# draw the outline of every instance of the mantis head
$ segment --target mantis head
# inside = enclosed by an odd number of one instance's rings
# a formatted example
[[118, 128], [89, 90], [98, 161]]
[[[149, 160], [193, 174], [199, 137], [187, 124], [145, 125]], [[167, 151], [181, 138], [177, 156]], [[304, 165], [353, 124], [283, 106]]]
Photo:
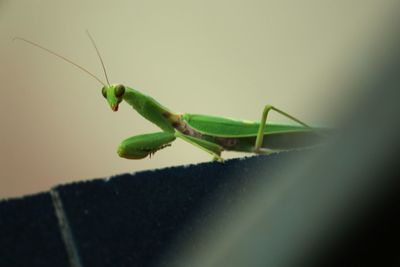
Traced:
[[125, 92], [125, 86], [121, 84], [118, 84], [114, 85], [105, 85], [102, 89], [102, 95], [106, 98], [108, 103], [113, 111], [117, 111], [118, 109], [119, 104], [122, 100]]

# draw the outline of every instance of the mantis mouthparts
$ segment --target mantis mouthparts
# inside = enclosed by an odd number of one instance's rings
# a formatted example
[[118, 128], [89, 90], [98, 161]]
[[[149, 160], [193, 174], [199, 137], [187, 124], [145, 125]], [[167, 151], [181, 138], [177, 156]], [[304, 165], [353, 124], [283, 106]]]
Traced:
[[117, 105], [112, 105], [111, 108], [114, 112], [117, 111], [118, 111], [118, 105], [116, 104]]

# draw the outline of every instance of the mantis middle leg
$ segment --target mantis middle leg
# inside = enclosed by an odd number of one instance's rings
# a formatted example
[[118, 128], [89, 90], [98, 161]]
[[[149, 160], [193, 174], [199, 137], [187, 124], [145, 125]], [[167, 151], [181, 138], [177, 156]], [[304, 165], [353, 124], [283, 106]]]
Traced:
[[262, 117], [260, 122], [260, 126], [258, 132], [255, 144], [254, 151], [256, 153], [262, 153], [261, 147], [263, 143], [263, 141], [265, 129], [267, 118], [269, 111], [273, 110], [290, 119], [306, 127], [307, 128], [311, 128], [310, 126], [296, 118], [281, 110], [276, 108], [275, 107], [270, 105], [266, 105], [263, 110]]
[[222, 151], [225, 150], [220, 146], [211, 142], [187, 135], [182, 134], [178, 131], [175, 131], [175, 136], [180, 138], [185, 141], [195, 146], [212, 155], [214, 160], [218, 161], [223, 162], [223, 158], [220, 156]]

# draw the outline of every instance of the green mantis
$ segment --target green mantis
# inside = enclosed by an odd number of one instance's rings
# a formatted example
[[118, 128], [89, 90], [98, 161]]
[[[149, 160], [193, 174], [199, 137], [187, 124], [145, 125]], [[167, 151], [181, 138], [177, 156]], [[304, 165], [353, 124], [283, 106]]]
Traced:
[[[221, 155], [222, 151], [234, 151], [264, 154], [279, 151], [295, 149], [314, 145], [319, 142], [318, 128], [314, 128], [274, 106], [266, 105], [262, 112], [261, 120], [257, 122], [251, 122], [220, 117], [183, 113], [177, 113], [165, 107], [151, 97], [123, 84], [110, 84], [107, 75], [104, 64], [98, 49], [92, 37], [87, 33], [98, 55], [102, 65], [107, 83], [105, 83], [84, 68], [64, 57], [42, 46], [23, 38], [15, 38], [31, 44], [56, 56], [79, 68], [100, 82], [103, 86], [101, 92], [113, 112], [117, 111], [120, 104], [125, 101], [142, 116], [160, 128], [159, 132], [137, 135], [128, 138], [122, 141], [117, 150], [118, 156], [129, 159], [142, 159], [152, 155], [156, 152], [171, 145], [172, 142], [178, 138], [210, 154], [214, 160], [223, 161]], [[275, 111], [297, 123], [297, 125], [279, 124], [267, 122], [269, 111]]]

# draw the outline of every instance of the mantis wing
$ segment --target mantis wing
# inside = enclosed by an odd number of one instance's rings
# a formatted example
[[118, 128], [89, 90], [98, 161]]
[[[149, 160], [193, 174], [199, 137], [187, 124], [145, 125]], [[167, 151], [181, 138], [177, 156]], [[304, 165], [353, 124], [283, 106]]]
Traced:
[[[228, 118], [194, 114], [183, 114], [183, 120], [188, 123], [188, 125], [197, 131], [203, 134], [219, 137], [251, 137], [256, 136], [260, 125], [258, 122], [247, 121], [243, 120], [237, 120]], [[272, 134], [292, 132], [306, 131], [310, 131], [310, 129], [300, 125], [291, 125], [279, 124], [267, 122], [264, 132], [266, 134]]]
[[[227, 118], [193, 114], [184, 114], [183, 119], [187, 122], [190, 127], [203, 134], [214, 137], [221, 138], [233, 138], [238, 141], [233, 146], [224, 146], [225, 150], [230, 150], [248, 152], [254, 152], [254, 149], [256, 138], [260, 124], [257, 122], [238, 120]], [[286, 150], [312, 146], [321, 142], [321, 135], [318, 134], [317, 131], [326, 129], [316, 128], [311, 129], [300, 125], [280, 124], [272, 123], [268, 122], [264, 130], [265, 136], [261, 147], [266, 149], [275, 150]]]

